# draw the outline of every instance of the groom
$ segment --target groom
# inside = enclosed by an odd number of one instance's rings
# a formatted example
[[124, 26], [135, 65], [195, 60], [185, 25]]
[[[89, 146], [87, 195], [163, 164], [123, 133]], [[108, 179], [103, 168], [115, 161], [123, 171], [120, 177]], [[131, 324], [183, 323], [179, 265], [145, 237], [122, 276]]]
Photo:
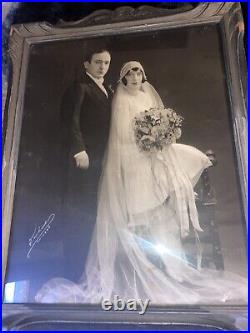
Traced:
[[64, 122], [68, 124], [68, 135], [66, 135], [70, 144], [68, 147], [69, 159], [68, 178], [66, 192], [66, 199], [64, 205], [64, 209], [66, 243], [65, 250], [66, 262], [66, 277], [74, 281], [79, 279], [83, 271], [96, 218], [97, 206], [97, 197], [98, 185], [102, 169], [102, 162], [109, 133], [111, 110], [112, 91], [105, 83], [104, 78], [109, 69], [111, 58], [110, 52], [104, 47], [99, 46], [89, 50], [84, 59], [84, 66], [85, 70], [79, 82], [75, 82], [66, 93], [62, 102], [62, 115]]

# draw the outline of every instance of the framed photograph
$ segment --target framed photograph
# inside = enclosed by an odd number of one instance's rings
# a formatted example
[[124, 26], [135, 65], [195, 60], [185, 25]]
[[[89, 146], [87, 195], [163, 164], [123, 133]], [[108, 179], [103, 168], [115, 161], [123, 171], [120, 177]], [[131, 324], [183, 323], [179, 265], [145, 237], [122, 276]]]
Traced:
[[167, 10], [148, 6], [138, 8], [122, 7], [114, 11], [102, 10], [74, 23], [62, 22], [55, 26], [42, 22], [12, 26], [9, 45], [11, 79], [5, 112], [6, 128], [4, 139], [3, 174], [3, 273], [4, 325], [7, 330], [19, 330], [69, 328], [117, 328], [154, 328], [180, 329], [185, 325], [198, 329], [245, 329], [247, 324], [247, 72], [243, 44], [244, 26], [239, 3], [200, 3], [192, 10], [174, 14]]

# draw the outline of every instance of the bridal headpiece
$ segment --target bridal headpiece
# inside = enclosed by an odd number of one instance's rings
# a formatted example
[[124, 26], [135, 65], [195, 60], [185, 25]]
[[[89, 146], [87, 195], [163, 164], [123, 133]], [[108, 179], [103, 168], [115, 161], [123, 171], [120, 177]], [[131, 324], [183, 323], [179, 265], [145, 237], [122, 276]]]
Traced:
[[120, 73], [119, 83], [120, 81], [121, 83], [121, 81], [125, 76], [128, 72], [134, 68], [139, 68], [142, 72], [144, 80], [148, 79], [146, 77], [146, 76], [145, 72], [142, 66], [139, 62], [135, 61], [131, 61], [126, 63], [122, 66]]

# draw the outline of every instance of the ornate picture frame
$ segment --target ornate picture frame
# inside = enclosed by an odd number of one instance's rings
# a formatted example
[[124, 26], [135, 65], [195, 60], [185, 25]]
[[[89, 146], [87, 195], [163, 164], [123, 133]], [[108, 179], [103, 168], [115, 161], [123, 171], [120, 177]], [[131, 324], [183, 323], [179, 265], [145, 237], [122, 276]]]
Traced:
[[[68, 86], [63, 80], [72, 79], [81, 61], [80, 55], [74, 56], [74, 61], [80, 61], [76, 66], [67, 67], [67, 57], [73, 52], [90, 40], [106, 40], [112, 44], [115, 51], [112, 58], [117, 54], [117, 61], [111, 74], [115, 84], [123, 60], [132, 60], [133, 51], [137, 58], [145, 52], [149, 55], [139, 59], [145, 60], [146, 73], [157, 86], [161, 96], [166, 97], [177, 111], [182, 104], [175, 102], [179, 95], [175, 90], [182, 75], [181, 70], [172, 71], [172, 77], [167, 80], [169, 87], [171, 80], [175, 82], [172, 89], [162, 87], [162, 76], [166, 73], [164, 59], [155, 57], [167, 48], [166, 41], [169, 50], [174, 49], [183, 55], [183, 62], [194, 64], [196, 53], [190, 52], [188, 61], [185, 46], [192, 30], [207, 41], [207, 48], [202, 57], [197, 56], [197, 61], [219, 55], [214, 61], [217, 65], [211, 69], [220, 68], [219, 83], [221, 97], [224, 107], [222, 125], [219, 117], [202, 118], [198, 114], [202, 108], [202, 99], [197, 99], [197, 123], [201, 122], [201, 126], [191, 127], [184, 138], [191, 144], [194, 140], [191, 133], [196, 129], [201, 137], [203, 132], [202, 126], [211, 126], [212, 130], [204, 131], [204, 137], [219, 131], [227, 137], [219, 150], [229, 156], [221, 158], [206, 142], [214, 142], [210, 137], [204, 139], [203, 143], [193, 142], [201, 149], [203, 147], [213, 166], [221, 163], [229, 163], [232, 187], [236, 194], [230, 200], [237, 198], [238, 219], [235, 223], [238, 243], [242, 244], [234, 260], [242, 260], [242, 267], [246, 268], [245, 253], [246, 247], [247, 193], [247, 68], [243, 44], [244, 26], [239, 3], [201, 3], [192, 10], [173, 14], [168, 10], [147, 6], [136, 9], [121, 7], [115, 11], [103, 10], [94, 13], [80, 21], [68, 23], [61, 22], [55, 26], [43, 22], [13, 25], [10, 34], [9, 48], [11, 77], [9, 96], [6, 101], [5, 117], [7, 125], [4, 140], [3, 165], [3, 291], [5, 288], [5, 302], [3, 306], [4, 327], [8, 330], [20, 330], [42, 328], [46, 329], [113, 328], [153, 328], [181, 329], [185, 326], [194, 329], [235, 329], [244, 330], [247, 325], [247, 304], [224, 304], [150, 306], [149, 310], [142, 316], [127, 310], [121, 312], [105, 311], [98, 305], [84, 304], [35, 304], [28, 299], [23, 302], [22, 294], [28, 286], [22, 285], [19, 296], [11, 301], [6, 301], [6, 284], [8, 274], [19, 274], [21, 269], [16, 263], [14, 256], [19, 248], [13, 247], [20, 231], [27, 230], [21, 235], [27, 240], [26, 249], [27, 259], [35, 247], [34, 238], [38, 231], [47, 231], [53, 228], [58, 240], [63, 233], [56, 223], [54, 207], [50, 210], [50, 203], [61, 205], [62, 196], [56, 197], [57, 193], [63, 193], [63, 187], [52, 192], [54, 187], [61, 185], [63, 174], [54, 183], [51, 177], [50, 169], [52, 157], [60, 164], [60, 158], [57, 154], [59, 145], [59, 135], [50, 136], [50, 132], [57, 133], [55, 126], [58, 116], [52, 109], [62, 97], [61, 89]], [[216, 219], [214, 207], [217, 199], [213, 185], [210, 181], [210, 171], [205, 170], [202, 177], [202, 182], [197, 205], [206, 206], [214, 266], [219, 270], [223, 270], [224, 266], [218, 234], [213, 224]], [[186, 102], [195, 105], [192, 101], [199, 93], [197, 76], [203, 73], [191, 69], [183, 81], [193, 78], [190, 82], [190, 91], [183, 85], [179, 84], [184, 93]], [[45, 74], [49, 61], [54, 57], [59, 59], [51, 76], [49, 72]], [[150, 63], [162, 61], [162, 74], [157, 67], [158, 72], [150, 71]], [[204, 73], [204, 88], [209, 95], [209, 85], [213, 80], [213, 71], [209, 80]], [[42, 90], [42, 86], [46, 87], [45, 76], [49, 87], [49, 82], [59, 83], [62, 79], [61, 86]], [[141, 40], [142, 50], [133, 48], [136, 43], [133, 36]], [[48, 127], [41, 120], [41, 112], [47, 115]], [[59, 256], [61, 250], [59, 242], [57, 250], [48, 247], [48, 254], [58, 250]], [[221, 201], [222, 215], [229, 207]], [[210, 46], [216, 45], [216, 52], [208, 52]], [[47, 209], [42, 218], [39, 214], [44, 207]], [[34, 170], [35, 182], [30, 175], [30, 170]], [[34, 138], [35, 149], [29, 149]], [[155, 40], [155, 45], [149, 47], [151, 40]], [[188, 122], [193, 120], [192, 116], [186, 116]], [[35, 88], [41, 77], [42, 84]], [[36, 118], [40, 125], [36, 131]], [[42, 186], [43, 182], [47, 186], [48, 192]], [[169, 66], [175, 65], [174, 57]], [[42, 174], [39, 174], [41, 168], [45, 168]], [[60, 61], [61, 51], [65, 52]], [[222, 193], [228, 189], [224, 185]], [[32, 265], [26, 267], [32, 271]], [[46, 136], [41, 139], [41, 132]], [[40, 116], [34, 112], [38, 109]], [[45, 94], [44, 99], [38, 96]], [[204, 103], [214, 98], [210, 97]], [[32, 188], [34, 192], [27, 193]]]

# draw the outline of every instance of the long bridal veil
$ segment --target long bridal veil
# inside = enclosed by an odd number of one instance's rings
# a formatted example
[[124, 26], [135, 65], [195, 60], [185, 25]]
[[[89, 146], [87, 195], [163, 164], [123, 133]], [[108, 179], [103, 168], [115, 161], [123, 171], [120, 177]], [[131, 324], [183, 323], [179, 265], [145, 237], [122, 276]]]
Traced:
[[[181, 238], [187, 235], [191, 227], [197, 233], [201, 231], [195, 205], [193, 188], [204, 169], [208, 167], [210, 163], [206, 156], [193, 147], [177, 144], [169, 146], [163, 153], [157, 155], [149, 164], [150, 179], [146, 177], [147, 167], [146, 161], [144, 165], [145, 172], [133, 172], [139, 178], [134, 182], [139, 184], [134, 190], [137, 196], [143, 198], [152, 177], [151, 192], [153, 199], [150, 204], [143, 201], [139, 206], [144, 209], [132, 210], [129, 198], [131, 194], [127, 185], [129, 175], [128, 171], [139, 166], [134, 162], [138, 155], [137, 147], [131, 136], [131, 121], [134, 117], [133, 110], [134, 100], [129, 104], [130, 97], [124, 85], [120, 83], [113, 101], [112, 110], [112, 119], [108, 146], [103, 165], [103, 170], [99, 187], [97, 220], [89, 251], [87, 262], [81, 281], [77, 284], [64, 279], [55, 278], [49, 281], [40, 289], [36, 296], [36, 302], [45, 302], [99, 303], [103, 299], [112, 299], [115, 294], [124, 299], [149, 299], [152, 304], [214, 304], [233, 301], [246, 302], [247, 297], [246, 282], [244, 278], [230, 272], [218, 272], [207, 269], [197, 269], [188, 264], [183, 250]], [[145, 82], [142, 89], [145, 97], [149, 98], [151, 107], [163, 107], [162, 101], [156, 91], [149, 83]]]

